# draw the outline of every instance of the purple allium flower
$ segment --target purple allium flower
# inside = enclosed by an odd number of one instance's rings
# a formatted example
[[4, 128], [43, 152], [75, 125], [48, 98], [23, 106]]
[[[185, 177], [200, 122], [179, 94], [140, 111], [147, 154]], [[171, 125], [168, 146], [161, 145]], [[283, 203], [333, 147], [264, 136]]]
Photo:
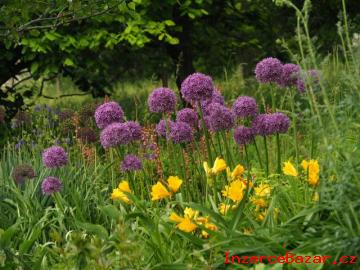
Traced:
[[274, 134], [276, 132], [275, 127], [273, 121], [272, 117], [271, 119], [271, 114], [258, 114], [260, 115], [256, 116], [252, 122], [252, 126], [253, 130], [256, 135], [266, 136]]
[[245, 118], [247, 117], [256, 116], [258, 112], [258, 109], [256, 101], [254, 98], [246, 96], [241, 96], [237, 98], [233, 105], [232, 109], [236, 116], [240, 118]]
[[[158, 135], [163, 137], [167, 137], [166, 134], [168, 133], [167, 130], [169, 127], [169, 131], [171, 131], [173, 124], [174, 126], [174, 121], [164, 120], [163, 119], [159, 121], [159, 122], [156, 126], [156, 131]], [[166, 123], [167, 122], [169, 123]], [[168, 127], [167, 126], [168, 124]]]
[[136, 141], [141, 140], [142, 136], [142, 128], [137, 122], [133, 121], [128, 121], [124, 123], [128, 129], [131, 135], [130, 141]]
[[35, 177], [35, 173], [33, 169], [30, 165], [25, 164], [15, 167], [12, 173], [12, 177], [15, 181], [15, 182], [19, 184], [24, 182], [27, 179], [31, 179]]
[[201, 102], [201, 107], [204, 115], [208, 115], [209, 113], [209, 108], [208, 110], [209, 105], [213, 103], [217, 103], [222, 105], [226, 105], [225, 104], [224, 98], [218, 90], [216, 90], [213, 92], [213, 96], [209, 99], [202, 101]]
[[181, 87], [181, 93], [184, 100], [190, 103], [194, 103], [205, 100], [210, 99], [213, 95], [214, 90], [214, 86], [213, 81], [211, 77], [203, 74], [201, 73], [194, 73], [190, 75], [182, 82]]
[[254, 136], [254, 133], [252, 128], [247, 127], [243, 126], [238, 126], [234, 131], [234, 138], [237, 144], [240, 145], [244, 145], [249, 143], [253, 140]]
[[271, 57], [269, 57], [264, 59], [257, 63], [255, 70], [256, 79], [261, 83], [279, 82], [280, 79], [282, 74], [282, 63], [278, 59]]
[[279, 79], [278, 84], [282, 87], [286, 87], [295, 86], [300, 75], [301, 69], [299, 65], [288, 63], [289, 64], [284, 64], [282, 67], [282, 72], [280, 80]]
[[252, 124], [254, 132], [258, 135], [266, 136], [271, 135], [277, 133], [285, 133], [287, 132], [290, 125], [290, 121], [289, 119], [285, 114], [281, 113], [274, 113], [272, 114], [261, 114], [256, 117], [253, 121]]
[[298, 78], [298, 80], [296, 82], [296, 87], [299, 92], [300, 94], [301, 92], [301, 94], [305, 92], [305, 83], [303, 79], [302, 78]]
[[208, 120], [208, 124], [210, 125], [210, 130], [215, 131], [228, 130], [232, 128], [234, 124], [235, 120], [235, 116], [233, 112], [231, 110], [224, 106], [220, 104], [216, 103], [213, 103], [209, 105], [209, 114], [207, 119], [205, 116], [205, 124]]
[[43, 181], [41, 186], [42, 192], [45, 195], [50, 195], [55, 192], [60, 192], [62, 187], [62, 183], [60, 179], [56, 177], [50, 176], [46, 178]]
[[177, 112], [176, 121], [179, 121], [184, 122], [188, 124], [193, 127], [197, 127], [198, 125], [198, 116], [197, 112], [192, 109], [188, 108], [185, 108]]
[[276, 113], [271, 114], [271, 118], [274, 124], [275, 133], [286, 133], [288, 130], [290, 125], [290, 121], [287, 115], [284, 114], [280, 112], [276, 112]]
[[76, 136], [82, 143], [92, 143], [97, 141], [97, 136], [96, 132], [92, 129], [88, 127], [83, 127], [78, 129]]
[[130, 154], [125, 156], [121, 164], [121, 170], [124, 172], [128, 171], [132, 171], [141, 170], [142, 168], [142, 163], [140, 159], [135, 155]]
[[152, 91], [148, 98], [148, 105], [151, 112], [158, 113], [162, 113], [171, 112], [175, 110], [176, 104], [176, 97], [174, 93], [171, 89], [162, 87], [156, 89]]
[[59, 146], [53, 146], [44, 150], [42, 157], [44, 165], [49, 168], [61, 167], [66, 165], [68, 161], [68, 157], [67, 154], [63, 148]]
[[132, 134], [131, 134], [129, 129], [125, 123], [115, 123], [108, 125], [106, 128], [101, 131], [100, 138], [101, 143], [104, 148], [108, 148], [113, 147], [119, 145], [127, 144], [131, 142]]
[[98, 107], [97, 108], [95, 112], [95, 119], [97, 126], [101, 129], [103, 129], [109, 125], [113, 123], [120, 123], [124, 121], [124, 113], [121, 107], [118, 103], [111, 101], [113, 102], [108, 102], [103, 104]]
[[193, 133], [192, 129], [190, 125], [184, 122], [176, 122], [172, 125], [171, 130], [169, 138], [175, 143], [182, 143], [189, 142], [193, 140]]
[[315, 69], [308, 70], [308, 73], [307, 73], [310, 78], [311, 76], [311, 79], [315, 82], [319, 82], [320, 78], [320, 76], [319, 71]]

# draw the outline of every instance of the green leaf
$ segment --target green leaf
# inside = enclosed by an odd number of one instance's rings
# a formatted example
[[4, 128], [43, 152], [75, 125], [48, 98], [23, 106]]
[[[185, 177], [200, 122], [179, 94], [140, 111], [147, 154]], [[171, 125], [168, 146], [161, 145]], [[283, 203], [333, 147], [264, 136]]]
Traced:
[[20, 253], [24, 253], [23, 254], [28, 252], [34, 243], [38, 238], [40, 235], [42, 231], [42, 228], [36, 227], [32, 232], [30, 239], [26, 240], [25, 240], [20, 244], [19, 249]]
[[30, 70], [32, 74], [36, 73], [36, 71], [37, 71], [39, 67], [39, 63], [37, 62], [33, 62], [31, 65], [31, 66]]
[[165, 20], [164, 23], [168, 26], [174, 26], [175, 24], [175, 22], [171, 20]]
[[121, 214], [119, 210], [113, 205], [105, 205], [107, 206], [100, 207], [100, 209], [104, 214], [112, 219], [117, 220], [120, 218]]
[[97, 224], [86, 223], [80, 222], [76, 222], [76, 225], [80, 228], [88, 232], [96, 235], [100, 237], [100, 238], [107, 239], [108, 237], [108, 233], [106, 229], [101, 225]]
[[75, 66], [75, 63], [71, 60], [73, 59], [67, 58], [66, 58], [64, 62], [63, 61], [64, 66]]
[[136, 6], [136, 3], [132, 2], [128, 3], [128, 5], [129, 9], [134, 10], [135, 10]]
[[13, 236], [17, 233], [19, 224], [17, 223], [15, 223], [6, 230], [5, 231], [1, 233], [0, 238], [0, 247], [4, 248], [5, 247], [9, 244]]

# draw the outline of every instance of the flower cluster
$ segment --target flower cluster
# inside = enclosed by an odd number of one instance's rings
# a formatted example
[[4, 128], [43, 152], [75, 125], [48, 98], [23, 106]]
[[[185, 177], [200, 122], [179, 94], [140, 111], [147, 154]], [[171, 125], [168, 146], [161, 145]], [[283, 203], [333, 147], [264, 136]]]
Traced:
[[192, 209], [193, 208], [185, 207], [183, 216], [180, 216], [174, 212], [170, 215], [169, 220], [177, 224], [176, 227], [180, 230], [189, 233], [194, 232], [198, 227], [202, 227], [201, 234], [206, 239], [209, 235], [209, 231], [216, 231], [219, 229], [214, 224], [210, 222], [208, 217], [204, 217], [199, 215], [199, 212]]
[[201, 73], [195, 73], [190, 75], [182, 82], [181, 87], [181, 94], [185, 101], [196, 104], [198, 102], [200, 102], [209, 99], [213, 96], [214, 90], [214, 85], [211, 77], [203, 74]]
[[158, 113], [167, 113], [172, 112], [175, 110], [176, 104], [176, 97], [174, 93], [171, 89], [162, 87], [156, 89], [149, 95], [148, 100], [148, 105], [151, 112]]
[[254, 188], [254, 195], [252, 196], [250, 200], [252, 204], [256, 206], [257, 220], [262, 221], [263, 221], [265, 217], [267, 214], [268, 200], [271, 194], [271, 187], [269, 184], [265, 183], [260, 183], [259, 185]]
[[54, 168], [64, 166], [68, 163], [68, 157], [66, 152], [62, 147], [58, 146], [52, 146], [52, 147], [45, 149], [42, 155], [43, 162], [46, 167], [50, 168]]
[[125, 156], [121, 164], [121, 170], [124, 172], [130, 171], [134, 171], [141, 170], [142, 168], [142, 163], [140, 159], [135, 155], [132, 155], [130, 154]]
[[[308, 161], [304, 159], [301, 163], [301, 166], [304, 171], [304, 174], [310, 186], [316, 187], [319, 183], [319, 177], [320, 169], [318, 161], [312, 159]], [[298, 171], [297, 170], [293, 164], [289, 161], [285, 162], [283, 167], [282, 170], [284, 174], [289, 176], [298, 177], [299, 175]]]
[[62, 187], [62, 183], [60, 179], [56, 177], [50, 176], [46, 178], [43, 181], [41, 186], [42, 192], [45, 195], [50, 195], [55, 192], [60, 192]]
[[95, 119], [97, 126], [101, 129], [103, 129], [113, 123], [119, 123], [124, 122], [124, 113], [121, 107], [118, 103], [111, 101], [113, 102], [108, 102], [103, 104], [98, 107], [97, 108], [95, 112]]
[[100, 141], [103, 147], [106, 148], [114, 147], [118, 145], [124, 145], [134, 141], [137, 141], [141, 139], [142, 130], [139, 124], [133, 121], [129, 121], [124, 123], [114, 123], [109, 125], [101, 131], [100, 136]]
[[183, 181], [178, 177], [176, 176], [170, 176], [167, 180], [167, 187], [159, 181], [154, 185], [152, 187], [151, 196], [151, 200], [154, 201], [164, 199], [172, 196], [172, 194], [176, 193], [181, 186]]
[[285, 114], [281, 113], [274, 113], [270, 114], [261, 114], [256, 117], [253, 121], [252, 124], [253, 130], [256, 135], [267, 136], [272, 135], [278, 133], [286, 133], [290, 125], [290, 121], [289, 119]]
[[131, 201], [126, 193], [132, 193], [128, 182], [124, 180], [119, 183], [118, 188], [113, 189], [113, 191], [111, 195], [111, 199], [115, 201], [121, 201], [126, 203], [130, 205]]
[[246, 96], [241, 96], [237, 98], [233, 104], [232, 110], [238, 118], [242, 118], [253, 117], [257, 115], [258, 111], [258, 109], [256, 101], [254, 98]]

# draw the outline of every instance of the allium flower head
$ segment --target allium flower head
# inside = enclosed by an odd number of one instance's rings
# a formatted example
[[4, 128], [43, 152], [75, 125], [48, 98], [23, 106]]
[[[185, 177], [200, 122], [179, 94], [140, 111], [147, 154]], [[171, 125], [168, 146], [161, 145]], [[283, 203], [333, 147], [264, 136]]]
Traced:
[[[160, 122], [156, 125], [156, 131], [158, 135], [163, 137], [167, 137], [166, 134], [171, 131], [171, 129], [174, 124], [174, 122], [173, 121], [165, 120], [161, 119], [163, 120], [158, 121]], [[167, 129], [169, 129], [168, 131], [167, 133]]]
[[24, 182], [27, 179], [31, 179], [35, 177], [35, 173], [33, 169], [30, 165], [24, 164], [15, 167], [12, 173], [12, 177], [15, 181], [15, 182], [19, 184]]
[[295, 64], [289, 63], [288, 64], [284, 64], [282, 67], [282, 72], [281, 77], [278, 83], [280, 86], [285, 87], [295, 86], [297, 83], [297, 81], [301, 74], [300, 75], [301, 70], [300, 66]]
[[77, 132], [77, 138], [83, 143], [92, 143], [97, 141], [97, 136], [96, 132], [92, 129], [88, 127], [81, 127], [83, 128], [79, 128], [79, 129]]
[[181, 93], [185, 101], [189, 102], [190, 103], [194, 103], [205, 100], [210, 99], [213, 95], [214, 89], [214, 85], [211, 77], [203, 74], [201, 73], [194, 73], [190, 75], [182, 82], [181, 87]]
[[193, 132], [191, 126], [184, 122], [176, 122], [172, 125], [169, 138], [172, 139], [174, 143], [182, 143], [189, 142], [193, 140]]
[[259, 115], [253, 120], [252, 125], [254, 131], [256, 135], [260, 135], [265, 136], [272, 135], [276, 133], [286, 133], [289, 127], [290, 123], [290, 121], [288, 117], [282, 113], [274, 113], [272, 114], [261, 114]]
[[254, 98], [246, 96], [241, 96], [237, 98], [233, 105], [232, 109], [236, 116], [240, 118], [252, 117], [257, 115], [258, 111], [258, 109], [256, 101]]
[[235, 115], [234, 114], [231, 110], [224, 106], [220, 104], [216, 103], [212, 103], [209, 107], [209, 112], [208, 119], [210, 127], [210, 130], [215, 131], [228, 130], [232, 128], [234, 124], [235, 119]]
[[97, 108], [95, 112], [95, 119], [97, 126], [101, 129], [103, 129], [109, 125], [113, 123], [120, 123], [124, 121], [124, 113], [121, 107], [118, 103], [112, 101], [103, 104], [98, 107]]
[[141, 140], [142, 136], [142, 127], [137, 122], [133, 121], [128, 121], [124, 123], [125, 125], [128, 129], [131, 135], [131, 141], [136, 141]]
[[128, 127], [125, 123], [112, 123], [102, 130], [100, 135], [100, 139], [101, 143], [104, 148], [108, 148], [113, 147], [119, 145], [127, 144], [131, 141], [132, 135]]
[[141, 170], [142, 168], [142, 164], [141, 160], [135, 155], [129, 154], [125, 156], [121, 164], [121, 170], [124, 172], [128, 171], [132, 171]]
[[240, 126], [236, 128], [234, 132], [234, 138], [237, 144], [240, 145], [244, 145], [248, 144], [252, 141], [254, 137], [254, 133], [252, 128], [247, 127], [243, 126]]
[[282, 71], [282, 63], [277, 58], [269, 57], [264, 59], [257, 63], [255, 70], [256, 79], [261, 83], [266, 83], [277, 82], [281, 79]]
[[152, 91], [148, 98], [148, 105], [151, 112], [158, 113], [165, 113], [174, 111], [176, 106], [176, 96], [172, 90], [168, 88], [164, 88], [162, 87], [156, 89]]
[[177, 112], [176, 121], [181, 122], [179, 121], [184, 122], [188, 124], [193, 127], [197, 127], [198, 125], [198, 116], [197, 112], [192, 109], [188, 108], [185, 108]]
[[58, 146], [52, 146], [52, 147], [45, 149], [42, 155], [42, 159], [45, 166], [49, 168], [61, 167], [66, 165], [68, 161], [68, 157], [66, 152], [62, 147]]
[[216, 90], [213, 92], [213, 96], [209, 99], [202, 101], [201, 102], [201, 106], [203, 113], [205, 116], [209, 114], [209, 105], [211, 105], [213, 103], [217, 103], [222, 105], [226, 105], [225, 104], [224, 98], [218, 90]]
[[60, 192], [62, 187], [62, 183], [61, 180], [56, 177], [48, 176], [50, 177], [45, 178], [43, 181], [41, 186], [42, 192], [45, 195], [50, 195], [55, 192]]
[[278, 112], [271, 114], [271, 119], [272, 119], [275, 131], [275, 133], [286, 133], [288, 130], [290, 125], [290, 121], [288, 117], [285, 114]]

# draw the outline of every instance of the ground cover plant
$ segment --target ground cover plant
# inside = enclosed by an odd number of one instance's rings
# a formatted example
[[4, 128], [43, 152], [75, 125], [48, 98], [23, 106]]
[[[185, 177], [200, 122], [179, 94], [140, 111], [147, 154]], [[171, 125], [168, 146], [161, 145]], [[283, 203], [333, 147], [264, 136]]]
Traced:
[[[300, 10], [289, 1], [276, 1], [280, 5], [287, 4], [297, 11], [297, 37], [299, 54], [285, 45], [293, 62], [284, 62], [273, 56], [263, 58], [253, 66], [254, 72], [245, 83], [236, 77], [232, 81], [213, 78], [205, 73], [195, 72], [183, 79], [179, 92], [175, 88], [149, 85], [136, 99], [109, 97], [74, 104], [37, 104], [29, 111], [19, 111], [8, 126], [4, 120], [4, 111], [0, 110], [0, 122], [4, 139], [0, 167], [0, 269], [311, 269], [357, 269], [360, 243], [359, 196], [360, 192], [359, 133], [359, 50], [351, 42], [347, 32], [338, 32], [343, 39], [342, 51], [319, 60], [308, 30], [308, 8]], [[267, 260], [238, 263], [242, 256], [284, 256], [296, 253], [296, 261], [288, 265]], [[312, 256], [312, 264], [305, 263], [305, 256]]]

